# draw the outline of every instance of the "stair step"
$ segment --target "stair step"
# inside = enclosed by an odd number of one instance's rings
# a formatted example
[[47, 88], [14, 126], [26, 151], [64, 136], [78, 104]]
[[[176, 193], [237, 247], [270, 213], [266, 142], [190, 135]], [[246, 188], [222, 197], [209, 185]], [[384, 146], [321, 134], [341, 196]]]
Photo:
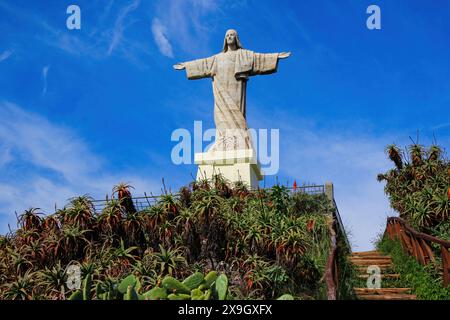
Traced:
[[367, 259], [376, 260], [391, 259], [391, 256], [385, 255], [369, 255], [365, 256], [355, 255], [351, 255], [350, 258], [350, 260], [357, 259], [355, 260]]
[[389, 260], [353, 260], [351, 261], [354, 265], [359, 266], [378, 265], [391, 265], [393, 261]]
[[357, 295], [357, 298], [361, 300], [416, 300], [418, 296], [411, 294], [386, 294], [384, 295]]
[[[356, 270], [361, 273], [367, 273], [368, 266], [360, 265], [361, 266], [356, 266]], [[392, 268], [392, 265], [378, 265], [381, 271], [385, 271]]]
[[355, 255], [372, 255], [370, 254], [377, 255], [381, 255], [381, 254], [378, 250], [375, 250], [371, 251], [367, 251], [357, 252], [353, 252], [350, 254]]
[[[382, 274], [380, 275], [382, 279], [398, 279], [400, 278], [400, 274]], [[371, 275], [367, 274], [361, 274], [357, 276], [359, 278], [366, 279]]]
[[354, 288], [355, 293], [358, 295], [374, 295], [395, 294], [402, 294], [410, 292], [412, 290], [409, 288], [382, 288], [378, 289], [366, 288]]

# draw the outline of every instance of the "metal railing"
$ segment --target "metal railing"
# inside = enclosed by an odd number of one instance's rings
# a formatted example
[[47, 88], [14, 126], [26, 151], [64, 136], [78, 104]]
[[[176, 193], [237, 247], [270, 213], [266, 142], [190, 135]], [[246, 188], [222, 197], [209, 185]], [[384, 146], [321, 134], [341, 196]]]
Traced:
[[[329, 226], [330, 230], [330, 241], [331, 245], [325, 268], [324, 277], [327, 287], [327, 300], [336, 300], [338, 297], [339, 281], [340, 273], [338, 260], [341, 253], [351, 252], [351, 248], [339, 211], [334, 196], [333, 185], [329, 182], [325, 187], [325, 191], [333, 207], [331, 214], [333, 219], [331, 225]], [[343, 248], [340, 244], [341, 239], [345, 243]]]
[[347, 248], [351, 249], [351, 246], [343, 223], [336, 203], [334, 198], [333, 197], [333, 202], [335, 210], [335, 217], [338, 224], [338, 228], [341, 235], [340, 235], [343, 239], [347, 247]]
[[311, 185], [309, 186], [304, 186], [293, 188], [295, 187], [289, 187], [288, 189], [291, 191], [297, 192], [301, 192], [313, 195], [320, 194], [325, 194], [325, 185]]
[[[146, 196], [134, 197], [131, 198], [134, 205], [137, 211], [142, 211], [156, 204], [158, 200], [161, 196], [156, 196], [152, 195], [150, 196], [144, 195]], [[107, 198], [103, 200], [93, 200], [94, 208], [96, 213], [100, 213], [105, 207], [108, 202], [116, 200], [118, 200], [114, 198]]]

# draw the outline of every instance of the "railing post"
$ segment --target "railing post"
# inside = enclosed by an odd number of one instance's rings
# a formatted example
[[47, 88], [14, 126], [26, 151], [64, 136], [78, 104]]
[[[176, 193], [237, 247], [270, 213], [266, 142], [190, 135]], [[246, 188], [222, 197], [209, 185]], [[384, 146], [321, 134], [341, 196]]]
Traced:
[[412, 228], [409, 224], [402, 219], [397, 217], [388, 218], [388, 220], [386, 229], [388, 234], [392, 231], [397, 237], [399, 239], [404, 251], [411, 256], [413, 256], [420, 264], [425, 265], [431, 262], [436, 262], [432, 248], [427, 242], [440, 244], [443, 270], [443, 286], [446, 287], [450, 285], [450, 242], [435, 237], [424, 233], [418, 232]]
[[424, 239], [420, 238], [419, 241], [419, 243], [425, 255], [425, 263], [427, 264], [430, 262], [434, 262], [435, 260], [434, 256], [431, 249], [428, 245]]
[[334, 198], [334, 190], [333, 183], [329, 182], [328, 181], [325, 185], [325, 193], [328, 199], [332, 202], [333, 202]]
[[442, 245], [441, 246], [441, 252], [443, 268], [443, 281], [444, 287], [447, 287], [450, 283], [450, 254], [447, 248]]

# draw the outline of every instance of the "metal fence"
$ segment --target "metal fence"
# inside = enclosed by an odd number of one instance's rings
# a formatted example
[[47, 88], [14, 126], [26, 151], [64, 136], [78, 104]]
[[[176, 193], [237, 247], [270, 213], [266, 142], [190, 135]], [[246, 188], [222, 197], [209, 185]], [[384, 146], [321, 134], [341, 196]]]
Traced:
[[[136, 197], [132, 197], [132, 200], [135, 207], [137, 211], [141, 211], [146, 209], [156, 204], [161, 196], [152, 196], [154, 195], [149, 196], [145, 195], [145, 196]], [[116, 200], [115, 198], [110, 199], [106, 198], [105, 200], [95, 200], [93, 201], [94, 207], [96, 213], [100, 213], [105, 207], [108, 202]]]

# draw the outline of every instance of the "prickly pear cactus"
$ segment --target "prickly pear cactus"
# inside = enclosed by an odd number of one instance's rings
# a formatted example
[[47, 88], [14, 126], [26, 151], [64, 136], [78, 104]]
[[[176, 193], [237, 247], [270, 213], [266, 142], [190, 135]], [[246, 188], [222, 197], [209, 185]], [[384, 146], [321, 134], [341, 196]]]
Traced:
[[144, 298], [144, 300], [163, 300], [167, 299], [168, 295], [166, 290], [165, 288], [155, 287], [143, 294]]
[[91, 290], [92, 280], [92, 276], [89, 272], [83, 282], [83, 300], [90, 300], [91, 298]]
[[187, 300], [191, 299], [191, 296], [188, 294], [169, 294], [168, 297], [169, 300]]
[[294, 297], [292, 295], [288, 294], [285, 294], [281, 296], [276, 300], [294, 300]]
[[138, 294], [137, 293], [135, 289], [130, 285], [129, 285], [125, 294], [123, 300], [139, 300]]
[[83, 294], [81, 290], [77, 290], [72, 293], [68, 299], [69, 300], [83, 300]]
[[182, 283], [176, 279], [170, 276], [167, 276], [163, 279], [162, 284], [163, 286], [168, 292], [173, 293], [188, 294], [189, 296], [191, 290]]
[[217, 299], [221, 300], [225, 300], [227, 296], [228, 290], [228, 279], [226, 275], [224, 274], [220, 274], [222, 275], [218, 276], [215, 282], [215, 291], [217, 295]]
[[136, 277], [132, 274], [123, 279], [119, 285], [118, 290], [121, 294], [125, 294], [126, 293], [129, 286], [133, 287], [133, 289], [136, 285], [137, 281]]
[[190, 290], [192, 290], [196, 288], [200, 285], [201, 285], [204, 280], [204, 278], [203, 274], [199, 272], [196, 272], [190, 276], [183, 281], [182, 284], [183, 284]]
[[204, 286], [205, 284], [206, 288], [210, 288], [214, 283], [216, 280], [218, 276], [218, 272], [216, 271], [211, 271], [205, 276], [204, 281]]

